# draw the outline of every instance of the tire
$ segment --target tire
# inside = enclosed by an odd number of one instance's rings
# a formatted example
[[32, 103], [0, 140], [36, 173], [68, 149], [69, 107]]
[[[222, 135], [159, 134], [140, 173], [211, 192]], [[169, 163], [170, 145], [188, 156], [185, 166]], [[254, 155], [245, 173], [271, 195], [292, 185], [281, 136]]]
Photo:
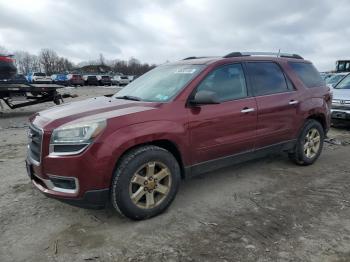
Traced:
[[[162, 148], [154, 146], [143, 146], [132, 150], [122, 157], [113, 177], [111, 189], [111, 201], [114, 207], [118, 212], [127, 217], [134, 220], [140, 220], [150, 218], [160, 214], [167, 209], [175, 197], [178, 190], [181, 178], [180, 173], [180, 168], [178, 163], [174, 156], [168, 151]], [[165, 193], [160, 193], [161, 188]], [[132, 197], [136, 195], [141, 197]], [[148, 181], [146, 185], [145, 179]], [[154, 180], [147, 180], [152, 178]], [[149, 174], [153, 174], [151, 177]]]
[[[319, 157], [322, 151], [325, 135], [324, 130], [320, 122], [316, 121], [317, 120], [309, 119], [305, 124], [297, 140], [294, 152], [289, 154], [290, 159], [296, 163], [296, 164], [305, 166], [313, 164]], [[319, 143], [315, 142], [318, 140], [317, 137], [319, 138]], [[312, 138], [314, 133], [316, 137]]]

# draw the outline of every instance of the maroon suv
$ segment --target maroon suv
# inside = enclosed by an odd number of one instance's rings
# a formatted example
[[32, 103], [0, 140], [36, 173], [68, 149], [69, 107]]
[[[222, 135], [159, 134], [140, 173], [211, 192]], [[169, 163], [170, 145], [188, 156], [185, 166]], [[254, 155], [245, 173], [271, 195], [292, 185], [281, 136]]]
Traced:
[[99, 97], [54, 107], [36, 114], [30, 118], [30, 125], [27, 167], [28, 173], [35, 187], [48, 196], [76, 205], [93, 208], [102, 208], [109, 199], [118, 211], [131, 219], [142, 219], [154, 216], [164, 211], [174, 199], [181, 179], [276, 152], [286, 152], [293, 161], [300, 165], [309, 165], [315, 162], [322, 150], [324, 137], [329, 128], [331, 98], [330, 91], [312, 64], [297, 55], [280, 54], [232, 53], [224, 57], [199, 58], [193, 57], [160, 66], [140, 77], [112, 97]]

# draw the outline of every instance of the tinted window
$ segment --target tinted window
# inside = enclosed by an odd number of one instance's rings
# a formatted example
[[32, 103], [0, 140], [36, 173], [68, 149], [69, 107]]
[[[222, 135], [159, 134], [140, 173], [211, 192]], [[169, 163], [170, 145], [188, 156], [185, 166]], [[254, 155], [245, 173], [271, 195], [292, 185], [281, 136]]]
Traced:
[[299, 77], [306, 86], [310, 88], [315, 87], [326, 85], [320, 74], [311, 63], [290, 62], [289, 64]]
[[288, 91], [288, 88], [284, 74], [281, 69], [276, 63], [270, 62], [250, 62], [252, 63], [247, 63], [247, 67], [252, 78], [254, 94], [257, 96], [265, 95], [284, 92]]
[[234, 64], [230, 65], [223, 66], [215, 70], [208, 75], [201, 83], [198, 87], [196, 91], [205, 90], [215, 92], [218, 97], [220, 101], [225, 101], [237, 99], [247, 97], [247, 92], [245, 78], [243, 70], [241, 64]]

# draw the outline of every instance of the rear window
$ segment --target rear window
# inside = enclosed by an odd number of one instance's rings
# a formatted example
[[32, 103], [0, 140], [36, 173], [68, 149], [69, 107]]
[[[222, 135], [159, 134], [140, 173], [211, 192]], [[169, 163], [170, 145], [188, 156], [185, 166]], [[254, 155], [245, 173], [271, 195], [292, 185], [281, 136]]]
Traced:
[[290, 91], [286, 81], [284, 74], [281, 69], [276, 63], [272, 62], [248, 62], [247, 65], [248, 71], [252, 78], [253, 82], [253, 90], [255, 96], [260, 96], [272, 94], [285, 92]]
[[311, 63], [290, 62], [289, 63], [289, 64], [299, 77], [305, 85], [309, 88], [322, 86], [326, 85], [320, 74], [316, 69]]

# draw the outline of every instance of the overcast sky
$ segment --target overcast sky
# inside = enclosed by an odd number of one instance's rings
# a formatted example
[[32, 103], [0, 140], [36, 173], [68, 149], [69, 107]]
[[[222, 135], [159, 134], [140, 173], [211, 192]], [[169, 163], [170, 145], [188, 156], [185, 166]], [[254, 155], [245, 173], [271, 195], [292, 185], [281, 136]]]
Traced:
[[168, 60], [172, 61], [195, 55], [224, 55], [233, 51], [277, 51], [297, 53], [313, 61], [320, 70], [334, 69], [336, 59], [350, 58], [350, 25], [349, 21], [350, 1], [346, 0], [333, 1], [329, 0], [276, 0], [272, 1], [250, 0], [239, 1], [229, 0], [166, 0], [160, 1], [136, 0], [0, 0], [0, 44], [11, 51], [22, 50], [36, 53], [42, 48], [53, 48], [59, 55], [67, 57], [76, 62], [98, 58], [99, 53], [110, 59], [126, 59], [134, 57], [148, 63], [162, 63]]

